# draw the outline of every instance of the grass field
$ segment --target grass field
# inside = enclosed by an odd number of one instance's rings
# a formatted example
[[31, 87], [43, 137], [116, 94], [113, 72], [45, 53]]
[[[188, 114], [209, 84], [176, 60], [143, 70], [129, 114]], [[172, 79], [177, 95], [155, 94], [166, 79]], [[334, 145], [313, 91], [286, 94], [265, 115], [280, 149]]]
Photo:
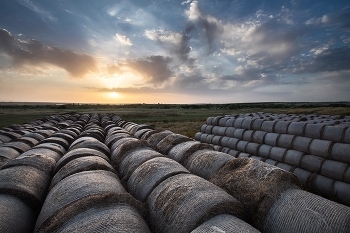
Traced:
[[350, 105], [346, 104], [317, 104], [313, 103], [308, 105], [297, 105], [294, 103], [274, 104], [270, 103], [268, 104], [241, 104], [205, 105], [111, 105], [71, 105], [73, 104], [64, 105], [0, 105], [0, 127], [15, 124], [21, 124], [33, 121], [49, 115], [71, 113], [114, 113], [120, 116], [124, 120], [141, 124], [147, 124], [151, 126], [155, 129], [162, 130], [167, 129], [190, 137], [194, 137], [195, 133], [199, 131], [200, 126], [205, 123], [206, 119], [211, 116], [217, 116], [228, 115], [236, 113], [246, 113], [261, 112], [295, 114], [308, 114], [313, 113], [323, 115], [350, 115]]

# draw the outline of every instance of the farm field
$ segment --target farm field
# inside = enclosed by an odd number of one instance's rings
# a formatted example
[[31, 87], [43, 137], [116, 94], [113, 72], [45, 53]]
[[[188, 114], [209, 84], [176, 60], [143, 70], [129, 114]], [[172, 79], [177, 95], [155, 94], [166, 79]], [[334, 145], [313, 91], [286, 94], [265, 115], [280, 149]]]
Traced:
[[322, 115], [350, 115], [350, 103], [346, 102], [342, 103], [268, 103], [234, 104], [206, 104], [190, 105], [156, 104], [140, 104], [118, 105], [86, 104], [61, 104], [15, 103], [0, 103], [0, 127], [15, 124], [21, 124], [39, 119], [46, 116], [50, 115], [70, 113], [113, 113], [118, 115], [124, 120], [141, 124], [146, 124], [157, 130], [168, 130], [194, 138], [195, 133], [199, 131], [199, 127], [203, 124], [208, 117], [244, 113], [263, 112], [285, 114], [310, 114], [312, 113]]

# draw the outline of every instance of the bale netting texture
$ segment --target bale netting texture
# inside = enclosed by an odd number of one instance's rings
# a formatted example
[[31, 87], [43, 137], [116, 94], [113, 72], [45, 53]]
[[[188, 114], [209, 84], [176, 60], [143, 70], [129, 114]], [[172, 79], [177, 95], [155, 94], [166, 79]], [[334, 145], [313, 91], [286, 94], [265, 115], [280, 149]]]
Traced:
[[113, 233], [151, 233], [146, 222], [138, 212], [137, 209], [123, 203], [118, 203], [110, 205], [90, 209], [78, 214], [69, 220], [54, 232], [65, 233], [77, 232], [92, 233], [104, 232]]
[[220, 152], [209, 150], [198, 150], [191, 155], [185, 167], [193, 174], [197, 175], [207, 180], [220, 169], [229, 161], [230, 161], [235, 158], [234, 157], [228, 154]]
[[73, 142], [70, 147], [69, 150], [70, 151], [77, 148], [87, 148], [94, 149], [100, 151], [106, 155], [109, 156], [110, 152], [109, 148], [103, 143], [96, 139], [92, 137], [81, 137]]
[[193, 139], [190, 138], [180, 134], [179, 134], [174, 133], [170, 134], [165, 137], [156, 145], [159, 151], [164, 154], [167, 154], [171, 148], [172, 149], [175, 146], [181, 143], [188, 141], [192, 141]]
[[36, 223], [35, 232], [52, 232], [74, 216], [88, 209], [103, 205], [107, 205], [115, 203], [125, 203], [135, 207], [144, 215], [144, 209], [142, 204], [125, 191], [118, 178], [114, 173], [108, 171], [98, 170], [86, 171], [74, 174], [64, 179], [53, 187], [48, 194], [46, 198]]
[[174, 160], [182, 164], [186, 164], [190, 156], [196, 151], [205, 149], [210, 150], [210, 149], [214, 151], [214, 150], [213, 146], [210, 145], [205, 143], [201, 143], [196, 141], [187, 141], [189, 142], [184, 142], [179, 144], [174, 147], [169, 151], [168, 156], [169, 157]]
[[172, 134], [174, 133], [168, 130], [164, 130], [166, 131], [162, 131], [158, 133], [152, 134], [147, 140], [147, 142], [151, 145], [155, 146], [163, 139], [167, 136], [171, 134]]
[[8, 194], [17, 197], [23, 201], [32, 208], [39, 211], [45, 199], [51, 178], [48, 174], [41, 170], [28, 166], [16, 166], [0, 170], [0, 194]]
[[21, 200], [15, 197], [8, 195], [0, 194], [0, 232], [5, 233], [32, 233], [34, 229], [37, 213], [31, 208]]
[[238, 158], [226, 163], [223, 168], [210, 178], [210, 181], [222, 188], [242, 203], [248, 211], [250, 219], [249, 220], [253, 226], [261, 230], [267, 214], [273, 204], [279, 197], [281, 193], [290, 188], [300, 188], [301, 186], [300, 182], [294, 174], [283, 170], [279, 168], [260, 161], [248, 158]]
[[127, 184], [129, 192], [135, 197], [141, 201], [145, 201], [154, 188], [164, 180], [172, 176], [183, 173], [190, 173], [187, 169], [177, 162], [169, 158], [163, 157], [158, 157], [149, 160], [141, 165], [133, 172], [128, 181]]
[[305, 191], [297, 189], [289, 189], [282, 193], [278, 199], [271, 208], [264, 223], [263, 230], [265, 232], [329, 232], [346, 233], [350, 232], [350, 208]]
[[197, 176], [190, 174], [179, 174], [166, 179], [155, 188], [147, 199], [147, 203], [149, 208], [149, 222], [154, 232], [171, 233], [175, 232], [180, 233], [190, 232], [204, 222], [215, 216], [222, 214], [230, 214], [242, 219], [245, 219], [245, 210], [241, 203], [224, 191], [215, 185]]
[[207, 233], [211, 232], [218, 233], [224, 233], [228, 232], [233, 233], [259, 233], [260, 231], [238, 218], [232, 215], [223, 214], [214, 217], [200, 225], [200, 226], [194, 229], [191, 233]]

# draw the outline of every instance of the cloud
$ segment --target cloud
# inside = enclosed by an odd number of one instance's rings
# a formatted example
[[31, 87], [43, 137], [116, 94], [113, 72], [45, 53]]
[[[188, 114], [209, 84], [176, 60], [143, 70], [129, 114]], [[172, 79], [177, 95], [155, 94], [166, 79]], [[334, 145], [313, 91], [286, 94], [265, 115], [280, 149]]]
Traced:
[[92, 56], [85, 54], [79, 54], [69, 50], [63, 50], [57, 47], [44, 46], [38, 41], [33, 39], [29, 40], [25, 40], [15, 39], [10, 32], [5, 29], [0, 29], [0, 52], [3, 52], [12, 59], [14, 65], [19, 67], [27, 65], [38, 66], [46, 64], [50, 64], [64, 69], [71, 75], [75, 77], [82, 77], [88, 73], [97, 71], [96, 60]]
[[124, 35], [121, 35], [117, 33], [115, 37], [114, 36], [115, 40], [124, 45], [128, 45], [129, 46], [133, 45], [130, 39]]
[[128, 59], [123, 63], [115, 65], [109, 66], [108, 69], [109, 74], [115, 73], [128, 72], [129, 69], [141, 75], [147, 83], [152, 84], [158, 86], [169, 80], [173, 75], [173, 71], [169, 67], [169, 65], [172, 60], [171, 58], [160, 56], [151, 56], [146, 58], [134, 59]]

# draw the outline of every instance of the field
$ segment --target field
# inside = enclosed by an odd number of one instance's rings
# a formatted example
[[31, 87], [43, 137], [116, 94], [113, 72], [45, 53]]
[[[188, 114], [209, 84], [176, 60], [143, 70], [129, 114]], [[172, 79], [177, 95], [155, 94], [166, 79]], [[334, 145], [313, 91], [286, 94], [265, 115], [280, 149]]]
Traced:
[[49, 115], [71, 113], [114, 113], [120, 116], [124, 120], [134, 122], [140, 124], [145, 124], [149, 125], [155, 129], [162, 130], [167, 129], [177, 133], [192, 137], [199, 131], [199, 127], [204, 124], [206, 119], [211, 116], [229, 115], [236, 113], [246, 113], [261, 112], [293, 114], [309, 114], [313, 113], [321, 115], [350, 115], [350, 103], [345, 102], [339, 103], [265, 103], [231, 104], [209, 104], [177, 105], [155, 104], [110, 105], [94, 104], [62, 104], [14, 103], [0, 103], [0, 127], [15, 124], [21, 124], [33, 121]]

